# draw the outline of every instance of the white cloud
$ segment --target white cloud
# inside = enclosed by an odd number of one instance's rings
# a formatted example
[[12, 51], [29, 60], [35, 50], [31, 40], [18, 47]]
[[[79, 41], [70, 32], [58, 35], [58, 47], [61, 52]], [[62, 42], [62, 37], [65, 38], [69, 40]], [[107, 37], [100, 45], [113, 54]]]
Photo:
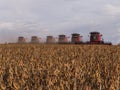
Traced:
[[111, 4], [107, 4], [105, 7], [105, 13], [109, 15], [120, 15], [120, 6], [115, 6]]
[[0, 22], [0, 29], [9, 29], [13, 28], [13, 23], [5, 22]]

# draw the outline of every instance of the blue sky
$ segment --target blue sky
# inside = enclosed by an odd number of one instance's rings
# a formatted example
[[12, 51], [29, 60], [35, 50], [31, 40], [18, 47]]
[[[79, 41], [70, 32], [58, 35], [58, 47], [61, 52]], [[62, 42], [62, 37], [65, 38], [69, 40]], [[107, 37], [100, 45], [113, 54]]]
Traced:
[[89, 40], [88, 36], [90, 31], [98, 31], [102, 33], [105, 41], [110, 41], [116, 44], [120, 41], [120, 1], [118, 0], [0, 0], [0, 43], [9, 42], [16, 42], [18, 36], [24, 36], [29, 41], [31, 36], [36, 35], [44, 39], [48, 35], [52, 35], [56, 37], [60, 34], [66, 34], [67, 36], [71, 36], [71, 33], [81, 33], [84, 39], [82, 40]]

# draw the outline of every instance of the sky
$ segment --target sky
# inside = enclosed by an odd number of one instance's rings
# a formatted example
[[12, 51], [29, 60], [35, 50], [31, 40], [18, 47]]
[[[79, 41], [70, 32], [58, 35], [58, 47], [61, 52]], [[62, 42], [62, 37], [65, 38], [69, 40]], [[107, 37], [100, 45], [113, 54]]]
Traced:
[[113, 43], [114, 44], [120, 43], [120, 0], [0, 0], [0, 43], [11, 42], [17, 42], [17, 38], [20, 36], [24, 36], [29, 43], [31, 36], [37, 36], [42, 38], [42, 40], [45, 40], [47, 35], [52, 35], [57, 38], [59, 34], [65, 34], [70, 37], [72, 33], [78, 33], [82, 35], [84, 41], [88, 41], [89, 40], [89, 36], [88, 36], [91, 31], [97, 31], [103, 34], [104, 41], [109, 42], [109, 41]]

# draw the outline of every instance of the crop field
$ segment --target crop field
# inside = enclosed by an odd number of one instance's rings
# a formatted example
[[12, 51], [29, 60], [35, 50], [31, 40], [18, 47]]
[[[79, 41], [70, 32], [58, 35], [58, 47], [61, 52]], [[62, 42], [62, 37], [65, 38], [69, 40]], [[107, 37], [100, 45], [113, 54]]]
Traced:
[[120, 90], [120, 46], [94, 45], [55, 45], [35, 44], [7, 44], [3, 45], [0, 45], [0, 90]]

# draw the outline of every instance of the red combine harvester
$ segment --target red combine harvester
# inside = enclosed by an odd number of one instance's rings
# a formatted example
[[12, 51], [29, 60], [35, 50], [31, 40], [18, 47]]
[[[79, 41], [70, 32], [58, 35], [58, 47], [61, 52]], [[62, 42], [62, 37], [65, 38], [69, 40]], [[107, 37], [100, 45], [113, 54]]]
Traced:
[[102, 35], [98, 32], [91, 32], [90, 35], [90, 43], [93, 44], [103, 43], [102, 39]]
[[19, 38], [18, 36], [18, 42], [16, 43], [22, 44], [26, 43], [26, 39], [24, 37], [20, 36]]
[[112, 45], [112, 43], [110, 42], [104, 42], [102, 39], [102, 34], [101, 34], [98, 32], [90, 32], [90, 41], [85, 44], [99, 44], [108, 45]]
[[71, 42], [73, 44], [82, 44], [83, 42], [82, 41], [82, 37], [84, 36], [81, 36], [81, 35], [77, 33], [73, 33], [72, 35]]
[[49, 44], [54, 44], [56, 42], [54, 37], [52, 36], [47, 36], [46, 43]]
[[68, 38], [70, 38], [65, 35], [59, 35], [58, 42], [60, 44], [69, 44], [68, 39]]
[[40, 43], [40, 38], [39, 38], [36, 36], [32, 36], [31, 38], [31, 42], [30, 43], [34, 44], [37, 43], [35, 44]]

